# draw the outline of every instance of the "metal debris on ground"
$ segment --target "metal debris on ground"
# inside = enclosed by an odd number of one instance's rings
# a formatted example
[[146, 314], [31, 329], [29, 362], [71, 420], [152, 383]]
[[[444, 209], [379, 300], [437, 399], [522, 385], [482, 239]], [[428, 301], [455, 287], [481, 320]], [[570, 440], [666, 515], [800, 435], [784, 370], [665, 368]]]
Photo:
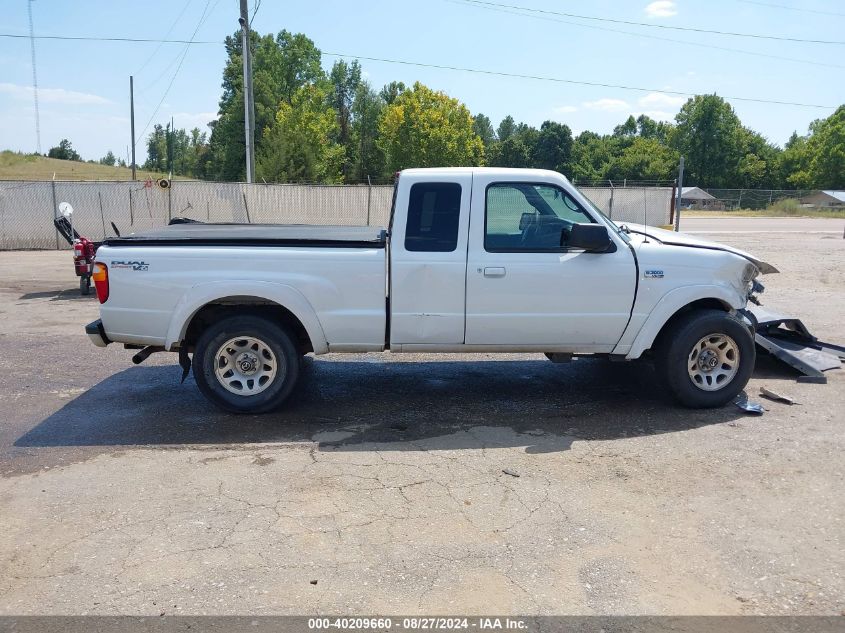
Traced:
[[762, 415], [765, 411], [764, 407], [758, 403], [752, 402], [748, 399], [748, 395], [743, 390], [734, 400], [734, 404], [739, 408], [745, 412], [754, 415]]
[[827, 379], [823, 372], [840, 367], [845, 358], [845, 347], [820, 341], [811, 334], [800, 319], [775, 313], [758, 306], [750, 306], [745, 314], [750, 314], [755, 330], [755, 344], [778, 359], [802, 372], [797, 381], [825, 384]]
[[519, 478], [520, 476], [518, 473], [512, 470], [506, 468], [501, 470], [503, 473], [513, 477]]
[[760, 395], [772, 400], [780, 402], [791, 405], [796, 404], [801, 404], [798, 403], [790, 397], [770, 390], [765, 387], [760, 387]]

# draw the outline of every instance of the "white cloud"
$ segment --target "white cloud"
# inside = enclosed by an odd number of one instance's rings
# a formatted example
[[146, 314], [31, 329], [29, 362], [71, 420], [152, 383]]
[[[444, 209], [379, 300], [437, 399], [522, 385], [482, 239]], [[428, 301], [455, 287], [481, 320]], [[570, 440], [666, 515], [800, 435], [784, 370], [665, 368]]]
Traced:
[[673, 122], [675, 114], [669, 112], [658, 110], [645, 110], [636, 114], [643, 114], [657, 121], [664, 121]]
[[664, 93], [652, 92], [643, 97], [638, 100], [638, 104], [643, 107], [659, 109], [664, 108], [674, 107], [678, 108], [687, 101], [687, 97], [682, 96], [670, 95]]
[[671, 17], [677, 15], [677, 10], [675, 2], [671, 0], [656, 0], [645, 6], [645, 11], [648, 16], [654, 18], [660, 18]]
[[197, 113], [177, 112], [172, 115], [174, 119], [174, 124], [176, 128], [184, 128], [189, 130], [198, 127], [203, 132], [210, 121], [217, 119], [217, 113], [213, 112], [201, 112]]
[[576, 112], [578, 109], [576, 106], [568, 105], [558, 107], [554, 108], [554, 112], [558, 114], [564, 114]]
[[[99, 105], [112, 103], [108, 100], [98, 95], [62, 89], [63, 88], [39, 88], [38, 95], [39, 101], [45, 103], [54, 103], [66, 105]], [[0, 94], [6, 94], [16, 99], [24, 99], [31, 100], [33, 97], [33, 88], [30, 86], [25, 86], [9, 83], [0, 83]]]
[[619, 112], [628, 110], [631, 106], [624, 100], [609, 98], [604, 98], [594, 101], [583, 102], [583, 107], [593, 110], [598, 110], [610, 112]]

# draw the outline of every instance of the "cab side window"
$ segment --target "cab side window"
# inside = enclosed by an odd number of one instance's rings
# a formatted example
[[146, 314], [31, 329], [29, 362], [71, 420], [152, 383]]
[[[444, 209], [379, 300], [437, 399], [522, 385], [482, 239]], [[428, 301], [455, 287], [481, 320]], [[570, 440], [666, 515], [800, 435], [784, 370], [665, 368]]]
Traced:
[[594, 223], [593, 218], [566, 192], [556, 186], [530, 183], [497, 183], [488, 186], [486, 194], [485, 237], [485, 249], [490, 252], [501, 252], [538, 251], [542, 252], [566, 250], [566, 240], [571, 226], [576, 223]]
[[457, 248], [461, 198], [461, 185], [454, 183], [418, 183], [411, 186], [404, 246], [406, 251], [425, 252], [452, 252]]

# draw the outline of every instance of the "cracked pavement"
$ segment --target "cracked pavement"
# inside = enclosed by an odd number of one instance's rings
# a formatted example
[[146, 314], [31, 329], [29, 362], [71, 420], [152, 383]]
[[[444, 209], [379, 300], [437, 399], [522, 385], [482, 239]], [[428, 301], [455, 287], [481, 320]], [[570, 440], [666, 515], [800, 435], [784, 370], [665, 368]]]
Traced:
[[[161, 353], [132, 368], [129, 353], [113, 345], [103, 351], [90, 345], [81, 329], [97, 312], [96, 299], [77, 297], [69, 252], [0, 253], [0, 291], [4, 353], [0, 359], [0, 614], [484, 614], [840, 614], [845, 609], [843, 472], [845, 371], [829, 372], [829, 385], [797, 384], [791, 371], [763, 358], [748, 389], [754, 395], [763, 384], [803, 403], [792, 407], [756, 398], [770, 410], [762, 417], [748, 417], [732, 406], [710, 412], [674, 409], [654, 390], [647, 365], [582, 360], [556, 366], [535, 355], [335, 355], [308, 360], [298, 391], [287, 409], [268, 416], [230, 416], [203, 401], [191, 379], [181, 386], [175, 357]], [[784, 271], [766, 278], [766, 304], [800, 315], [818, 337], [841, 343], [840, 325], [845, 319], [845, 241], [820, 234], [747, 234], [717, 237], [758, 254]]]

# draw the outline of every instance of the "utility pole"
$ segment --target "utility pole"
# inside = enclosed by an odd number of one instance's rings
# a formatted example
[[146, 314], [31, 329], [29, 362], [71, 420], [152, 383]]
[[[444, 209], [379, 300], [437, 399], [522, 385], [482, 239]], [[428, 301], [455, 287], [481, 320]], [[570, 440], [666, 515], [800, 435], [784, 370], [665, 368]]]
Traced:
[[175, 136], [174, 121], [173, 117], [171, 117], [169, 141], [168, 145], [169, 159], [169, 172], [168, 177], [172, 180], [173, 173], [174, 169], [174, 162], [175, 158], [174, 153], [174, 140]]
[[135, 128], [134, 105], [134, 80], [133, 76], [130, 76], [130, 116], [131, 138], [131, 161], [132, 181], [136, 180], [136, 165], [135, 142]]
[[246, 150], [246, 183], [252, 183], [254, 179], [254, 115], [252, 69], [250, 45], [248, 5], [248, 0], [240, 0], [240, 17], [239, 22], [242, 29], [242, 40], [244, 87], [245, 146]]
[[679, 171], [677, 189], [677, 196], [675, 208], [675, 222], [674, 231], [679, 231], [681, 208], [682, 193], [683, 187], [684, 165], [684, 157], [681, 155], [679, 165]]

